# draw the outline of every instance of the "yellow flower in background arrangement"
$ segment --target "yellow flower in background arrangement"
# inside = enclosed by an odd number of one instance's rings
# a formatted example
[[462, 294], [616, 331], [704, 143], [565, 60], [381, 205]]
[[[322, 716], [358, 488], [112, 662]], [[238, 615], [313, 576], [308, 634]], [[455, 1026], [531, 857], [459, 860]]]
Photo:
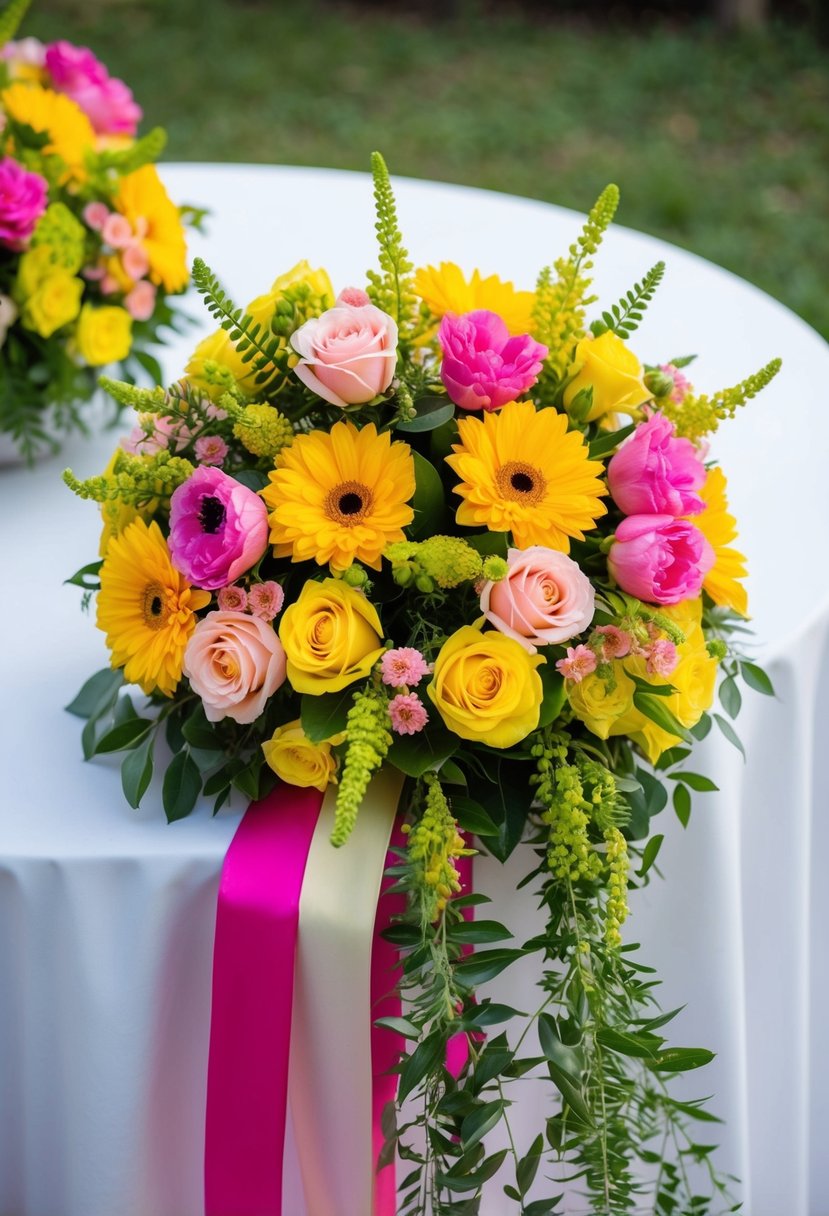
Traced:
[[497, 313], [504, 321], [511, 335], [528, 334], [532, 328], [532, 313], [535, 301], [535, 292], [517, 290], [511, 282], [501, 280], [496, 274], [483, 278], [477, 269], [468, 281], [459, 267], [452, 262], [441, 262], [438, 267], [430, 266], [417, 270], [414, 281], [414, 290], [437, 319], [448, 313], [461, 314], [476, 310], [487, 310]]
[[309, 740], [298, 719], [276, 729], [271, 739], [262, 745], [266, 763], [286, 783], [302, 788], [311, 787], [324, 792], [330, 783], [336, 783], [336, 761], [332, 751], [332, 745], [343, 741], [345, 735], [341, 734], [327, 741], [316, 743]]
[[329, 433], [318, 431], [296, 437], [290, 447], [281, 452], [262, 496], [270, 509], [271, 540], [277, 557], [291, 557], [293, 561], [314, 560], [320, 565], [329, 563], [333, 571], [345, 570], [357, 559], [379, 571], [382, 553], [387, 544], [405, 539], [402, 529], [413, 521], [413, 509], [408, 504], [415, 491], [414, 463], [408, 444], [391, 440], [388, 432], [379, 434], [372, 423], [359, 430], [350, 422], [337, 422]]
[[0, 97], [2, 105], [13, 120], [47, 136], [49, 141], [42, 148], [43, 155], [57, 155], [66, 165], [66, 178], [86, 179], [85, 159], [87, 152], [94, 150], [96, 143], [96, 134], [86, 114], [68, 97], [37, 85], [19, 82], [5, 89]]
[[111, 539], [100, 574], [101, 588], [97, 598], [97, 626], [105, 632], [113, 668], [123, 667], [126, 681], [139, 685], [147, 695], [157, 690], [167, 696], [172, 696], [181, 678], [184, 652], [196, 623], [195, 612], [210, 603], [210, 593], [194, 589], [172, 565], [166, 542], [157, 524], [137, 519], [118, 536]]
[[86, 303], [81, 309], [75, 336], [78, 352], [89, 366], [100, 366], [121, 361], [129, 354], [132, 337], [132, 319], [126, 309], [116, 306], [95, 307]]
[[32, 293], [24, 302], [21, 312], [21, 325], [46, 338], [75, 319], [79, 315], [84, 287], [82, 280], [61, 269], [56, 269], [45, 275]]
[[748, 616], [748, 599], [746, 589], [740, 581], [748, 575], [744, 556], [729, 546], [737, 537], [736, 519], [729, 513], [726, 494], [727, 480], [720, 467], [716, 466], [708, 470], [705, 484], [699, 492], [707, 506], [701, 514], [694, 516], [692, 521], [711, 544], [715, 554], [715, 563], [704, 579], [703, 587], [715, 604], [732, 609], [744, 616]]
[[607, 491], [599, 476], [603, 471], [602, 462], [590, 460], [584, 439], [578, 431], [567, 432], [567, 417], [549, 408], [537, 412], [532, 402], [514, 402], [481, 418], [462, 418], [458, 424], [460, 443], [453, 446], [453, 454], [445, 460], [462, 481], [455, 491], [464, 499], [457, 511], [458, 524], [511, 533], [518, 549], [540, 544], [567, 553], [571, 538], [581, 539], [607, 511], [600, 499]]
[[188, 279], [187, 251], [184, 230], [178, 207], [170, 199], [154, 165], [149, 164], [121, 178], [115, 202], [116, 209], [128, 219], [139, 237], [150, 264], [150, 279], [168, 292], [178, 292], [186, 286]]

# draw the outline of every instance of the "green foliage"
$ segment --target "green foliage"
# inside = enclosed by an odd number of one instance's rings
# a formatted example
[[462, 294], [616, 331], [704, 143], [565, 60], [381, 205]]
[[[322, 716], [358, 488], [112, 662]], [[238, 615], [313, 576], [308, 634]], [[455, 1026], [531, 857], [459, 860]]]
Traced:
[[661, 402], [662, 411], [675, 423], [677, 435], [694, 439], [716, 431], [722, 421], [733, 417], [737, 409], [752, 399], [775, 378], [782, 366], [781, 358], [774, 358], [761, 369], [736, 385], [710, 395], [687, 395], [680, 405], [667, 400]]
[[659, 261], [649, 270], [644, 279], [634, 285], [610, 311], [603, 312], [601, 322], [594, 322], [591, 328], [595, 336], [603, 332], [612, 331], [622, 339], [627, 339], [637, 328], [642, 319], [644, 310], [652, 298], [664, 275], [666, 263]]
[[280, 370], [285, 371], [284, 360], [279, 354], [285, 350], [282, 339], [235, 305], [222, 288], [217, 277], [200, 257], [193, 262], [192, 275], [193, 284], [202, 296], [209, 312], [229, 334], [243, 362], [249, 364], [257, 385], [264, 385]]
[[9, 0], [0, 14], [0, 49], [14, 38], [30, 6], [31, 0]]
[[405, 342], [414, 324], [416, 313], [416, 298], [412, 290], [412, 276], [413, 266], [404, 247], [398, 224], [396, 205], [387, 166], [381, 154], [375, 151], [371, 156], [376, 216], [375, 228], [378, 236], [380, 272], [368, 270], [369, 295], [376, 306], [391, 315], [398, 324], [401, 338]]
[[168, 138], [165, 129], [159, 126], [154, 128], [127, 147], [118, 149], [107, 149], [93, 153], [91, 167], [94, 172], [116, 171], [120, 176], [132, 173], [146, 165], [157, 162], [164, 152]]

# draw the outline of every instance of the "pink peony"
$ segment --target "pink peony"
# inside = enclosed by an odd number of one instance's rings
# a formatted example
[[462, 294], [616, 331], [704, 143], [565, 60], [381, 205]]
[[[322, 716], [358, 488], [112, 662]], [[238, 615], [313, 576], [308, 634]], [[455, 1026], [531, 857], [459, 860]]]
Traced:
[[124, 306], [133, 318], [138, 321], [146, 321], [151, 317], [155, 309], [157, 292], [156, 286], [147, 280], [139, 280], [124, 298]]
[[248, 608], [252, 614], [266, 621], [272, 621], [280, 612], [284, 603], [284, 591], [281, 585], [273, 580], [252, 585], [248, 595]]
[[414, 693], [396, 695], [390, 702], [388, 707], [392, 728], [395, 733], [412, 735], [421, 731], [428, 722], [428, 714], [419, 697]]
[[656, 413], [645, 422], [640, 424], [608, 463], [607, 475], [610, 492], [618, 507], [627, 515], [652, 514], [667, 514], [677, 517], [701, 512], [705, 506], [698, 492], [705, 482], [706, 471], [693, 444], [688, 439], [675, 437], [675, 425], [660, 413]]
[[494, 311], [478, 310], [459, 316], [449, 313], [444, 316], [438, 334], [443, 353], [441, 378], [450, 398], [454, 403], [467, 410], [494, 410], [517, 399], [535, 383], [548, 352], [546, 346], [538, 343], [529, 335], [511, 337], [504, 321]]
[[47, 205], [48, 185], [44, 178], [38, 174], [27, 170], [13, 158], [7, 157], [0, 161], [0, 242], [13, 250], [20, 250], [26, 245]]
[[695, 525], [687, 520], [677, 520], [668, 515], [634, 515], [625, 519], [616, 530], [614, 542], [608, 555], [608, 568], [613, 578], [623, 590], [645, 602], [664, 604], [674, 604], [699, 594], [705, 575], [714, 564], [715, 556], [711, 545]]
[[207, 719], [214, 722], [228, 717], [241, 724], [251, 724], [261, 715], [269, 698], [286, 679], [286, 658], [281, 642], [271, 626], [257, 618], [234, 612], [212, 611], [197, 624], [184, 654], [184, 671], [193, 689], [202, 700]]
[[201, 465], [220, 466], [223, 462], [228, 452], [228, 445], [222, 437], [213, 435], [205, 435], [199, 437], [195, 442], [195, 452], [197, 459]]
[[596, 670], [598, 663], [596, 654], [586, 646], [580, 644], [574, 648], [568, 647], [565, 658], [556, 661], [556, 669], [563, 677], [579, 684], [583, 678]]
[[69, 97], [86, 113], [97, 133], [134, 136], [143, 111], [135, 102], [131, 91], [123, 81], [110, 76], [106, 68], [88, 48], [76, 46], [64, 40], [46, 46], [45, 65], [55, 89]]
[[417, 686], [424, 676], [430, 672], [430, 667], [419, 650], [409, 647], [402, 647], [386, 651], [381, 661], [382, 682], [394, 687], [409, 686]]
[[600, 648], [603, 659], [608, 660], [624, 657], [630, 653], [632, 642], [630, 634], [614, 625], [598, 626], [594, 632], [600, 638]]
[[368, 402], [388, 389], [395, 372], [397, 357], [397, 324], [391, 317], [371, 304], [359, 305], [341, 304], [306, 322], [291, 335], [291, 345], [301, 357], [294, 370], [301, 381], [322, 399], [338, 407]]
[[248, 596], [244, 588], [238, 584], [233, 584], [220, 588], [217, 593], [217, 601], [220, 610], [224, 612], [243, 612], [247, 609]]
[[266, 551], [268, 540], [268, 518], [265, 503], [257, 494], [217, 468], [200, 466], [171, 496], [169, 547], [173, 564], [191, 583], [200, 588], [214, 590], [232, 582], [256, 563]]
[[532, 654], [539, 647], [563, 642], [582, 632], [590, 625], [594, 611], [594, 589], [575, 561], [563, 553], [541, 546], [532, 546], [524, 550], [510, 549], [507, 558], [509, 569], [505, 579], [485, 583], [481, 592], [480, 603], [485, 617], [501, 632], [517, 641]]

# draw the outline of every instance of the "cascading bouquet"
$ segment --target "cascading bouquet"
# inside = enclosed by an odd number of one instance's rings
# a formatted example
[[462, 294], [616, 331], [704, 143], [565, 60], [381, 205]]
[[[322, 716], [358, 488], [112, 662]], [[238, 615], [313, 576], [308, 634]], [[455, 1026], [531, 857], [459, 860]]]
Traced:
[[[106, 383], [117, 402], [138, 409], [138, 426], [101, 476], [67, 485], [102, 508], [101, 558], [72, 579], [94, 596], [112, 667], [92, 677], [69, 709], [84, 719], [84, 755], [123, 751], [123, 793], [137, 807], [152, 778], [156, 740], [166, 737], [163, 802], [169, 820], [185, 817], [203, 792], [220, 808], [234, 791], [256, 800], [280, 782], [337, 790], [333, 845], [347, 841], [373, 771], [391, 764], [408, 778], [400, 808], [408, 841], [391, 873], [409, 908], [390, 935], [402, 950], [407, 1015], [393, 1024], [414, 1046], [400, 1061], [399, 1096], [407, 1115], [387, 1124], [388, 1144], [411, 1168], [401, 1187], [400, 1212], [474, 1213], [487, 1180], [513, 1165], [504, 1193], [525, 1216], [557, 1211], [561, 1179], [578, 1179], [594, 1213], [629, 1212], [647, 1200], [656, 1212], [708, 1212], [731, 1199], [693, 1125], [713, 1119], [701, 1103], [673, 1098], [665, 1078], [708, 1062], [709, 1051], [666, 1046], [651, 975], [621, 942], [628, 887], [644, 881], [663, 839], [650, 826], [669, 798], [685, 825], [693, 792], [716, 788], [686, 765], [692, 746], [714, 723], [739, 747], [731, 722], [740, 706], [738, 679], [769, 693], [767, 676], [733, 647], [748, 609], [723, 472], [706, 461], [706, 436], [773, 377], [780, 362], [712, 397], [696, 393], [685, 377], [686, 358], [644, 368], [626, 344], [663, 274], [661, 263], [588, 328], [590, 261], [617, 207], [617, 188], [606, 188], [568, 254], [541, 272], [535, 293], [444, 263], [414, 271], [402, 244], [385, 163], [373, 160], [381, 269], [337, 296], [325, 272], [301, 262], [244, 310], [236, 308], [205, 264], [196, 262], [193, 278], [221, 327], [198, 346], [181, 379], [165, 392]], [[468, 919], [486, 893], [459, 892], [457, 858], [475, 848], [504, 861], [518, 847], [526, 854], [527, 883], [547, 920], [542, 933], [520, 945], [498, 921]], [[533, 1143], [521, 1147], [510, 1134], [508, 1086], [529, 1071], [548, 1077], [558, 1101]], [[477, 987], [528, 956], [535, 960], [541, 996], [530, 1016], [476, 993]], [[446, 1043], [460, 1031], [468, 1035], [469, 1059], [458, 1077], [446, 1069]], [[488, 1152], [484, 1139], [505, 1124], [509, 1146]], [[724, 714], [709, 714], [719, 673]], [[123, 681], [142, 689], [141, 707], [120, 691]], [[536, 1199], [540, 1165], [553, 1190]]]
[[98, 369], [116, 363], [130, 379], [141, 369], [156, 382], [160, 377], [157, 361], [146, 350], [156, 342], [159, 329], [175, 319], [168, 296], [184, 291], [188, 278], [183, 220], [199, 216], [172, 203], [154, 165], [164, 147], [165, 134], [159, 127], [137, 139], [141, 111], [125, 83], [111, 76], [90, 50], [61, 41], [45, 45], [32, 38], [9, 42], [28, 5], [24, 1], [10, 4], [0, 18], [0, 400], [0, 427], [26, 460], [53, 446], [56, 434], [85, 426], [81, 406], [94, 392]]

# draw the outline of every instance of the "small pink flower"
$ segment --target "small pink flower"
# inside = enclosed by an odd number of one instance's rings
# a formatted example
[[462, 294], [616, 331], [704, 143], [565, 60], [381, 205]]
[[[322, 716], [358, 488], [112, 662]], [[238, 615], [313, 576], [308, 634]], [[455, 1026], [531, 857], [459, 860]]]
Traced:
[[121, 445], [124, 450], [135, 455], [151, 455], [163, 449], [170, 448], [175, 452], [183, 450], [191, 439], [190, 429], [180, 420], [167, 416], [150, 418], [149, 431], [146, 426], [135, 427], [127, 438], [122, 439]]
[[353, 287], [343, 289], [336, 301], [336, 306], [340, 306], [363, 307], [371, 304], [370, 298], [366, 292], [361, 289]]
[[109, 208], [102, 201], [93, 201], [86, 205], [82, 212], [84, 220], [88, 227], [95, 231], [101, 232], [110, 214]]
[[29, 171], [11, 157], [5, 157], [0, 163], [0, 243], [15, 251], [24, 249], [47, 205], [48, 186], [46, 181], [40, 174]]
[[101, 278], [100, 285], [102, 294], [107, 295], [117, 294], [120, 290], [120, 285], [117, 279], [112, 275], [107, 273]]
[[575, 647], [568, 647], [566, 657], [557, 661], [556, 668], [565, 679], [569, 679], [579, 684], [583, 678], [596, 670], [597, 664], [597, 656], [591, 649], [584, 645], [580, 644]]
[[154, 284], [141, 278], [129, 292], [124, 299], [124, 306], [134, 319], [140, 321], [148, 320], [155, 310], [157, 290]]
[[217, 602], [221, 611], [230, 612], [245, 612], [248, 602], [248, 595], [244, 588], [237, 584], [231, 584], [220, 589], [217, 593]]
[[710, 543], [693, 523], [664, 514], [642, 514], [628, 516], [616, 529], [614, 542], [608, 555], [608, 571], [623, 590], [645, 602], [663, 604], [673, 604], [699, 595], [704, 577], [714, 564], [715, 556]]
[[423, 656], [418, 650], [410, 647], [403, 647], [386, 651], [381, 661], [381, 669], [383, 682], [394, 687], [418, 685], [423, 677], [429, 673], [430, 669]]
[[45, 46], [39, 39], [29, 36], [19, 40], [8, 42], [0, 51], [0, 60], [9, 61], [14, 65], [22, 65], [31, 67], [42, 68], [45, 62]]
[[266, 621], [272, 621], [280, 612], [284, 603], [284, 591], [281, 585], [273, 580], [254, 584], [250, 589], [248, 595], [248, 609], [255, 616]]
[[126, 274], [134, 280], [142, 279], [147, 273], [149, 269], [149, 259], [146, 252], [140, 243], [134, 241], [123, 249], [121, 256], [121, 263]]
[[201, 465], [221, 466], [228, 452], [228, 444], [219, 436], [205, 435], [198, 438], [195, 443], [195, 451], [197, 459]]
[[406, 735], [412, 735], [421, 731], [428, 722], [428, 714], [419, 697], [414, 693], [396, 695], [390, 702], [388, 707], [392, 728], [397, 734]]
[[114, 249], [125, 249], [134, 239], [132, 227], [129, 221], [122, 215], [116, 212], [112, 212], [107, 216], [102, 229], [102, 238], [107, 245]]
[[658, 411], [638, 426], [609, 462], [607, 470], [608, 487], [616, 504], [625, 515], [658, 514], [681, 516], [697, 514], [705, 508], [699, 492], [707, 477], [704, 466], [691, 440], [676, 437], [674, 424]]
[[668, 677], [674, 672], [679, 660], [675, 644], [666, 638], [653, 642], [647, 654], [647, 673]]
[[319, 317], [310, 319], [291, 335], [291, 346], [301, 357], [294, 369], [296, 375], [309, 389], [324, 400], [338, 407], [366, 403], [387, 390], [394, 376], [397, 359], [397, 325], [393, 318], [371, 304], [356, 306], [343, 304], [328, 310]]
[[630, 653], [632, 640], [630, 635], [625, 631], [613, 625], [604, 625], [596, 628], [595, 633], [602, 639], [601, 644], [602, 655], [604, 659], [609, 660], [624, 657]]
[[82, 269], [81, 274], [88, 282], [99, 282], [104, 278], [106, 271], [102, 264], [88, 266]]
[[681, 404], [691, 387], [691, 383], [674, 364], [664, 364], [659, 366], [659, 370], [672, 379], [674, 384], [674, 387], [670, 394], [670, 400], [676, 404]]
[[208, 402], [204, 409], [205, 417], [213, 421], [222, 421], [228, 418], [227, 411], [212, 402]]
[[505, 323], [496, 313], [486, 310], [478, 310], [459, 316], [449, 313], [444, 316], [437, 335], [443, 352], [441, 378], [451, 400], [462, 408], [469, 410], [495, 410], [517, 399], [535, 383], [548, 352], [547, 347], [538, 343], [529, 335], [511, 336]]

